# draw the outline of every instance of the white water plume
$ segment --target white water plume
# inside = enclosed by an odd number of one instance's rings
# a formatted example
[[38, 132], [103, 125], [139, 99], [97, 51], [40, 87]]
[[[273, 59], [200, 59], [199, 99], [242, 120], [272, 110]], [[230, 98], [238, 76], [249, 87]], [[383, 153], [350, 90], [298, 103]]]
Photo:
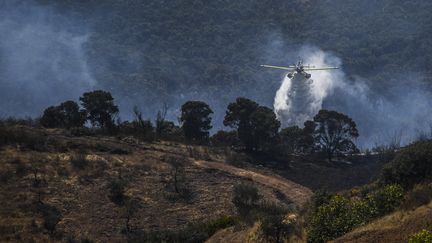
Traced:
[[[310, 119], [322, 108], [323, 100], [330, 94], [337, 85], [342, 85], [343, 81], [343, 73], [338, 70], [333, 70], [329, 71], [315, 71], [309, 72], [313, 75], [311, 79], [307, 79], [301, 74], [295, 74], [292, 79], [285, 77], [279, 89], [276, 94], [274, 101], [274, 109], [277, 116], [284, 126], [298, 125], [302, 126], [305, 121]], [[339, 66], [341, 62], [339, 59], [316, 48], [308, 47], [303, 47], [300, 52], [300, 56], [304, 58], [306, 66], [309, 64], [318, 67], [335, 66]]]

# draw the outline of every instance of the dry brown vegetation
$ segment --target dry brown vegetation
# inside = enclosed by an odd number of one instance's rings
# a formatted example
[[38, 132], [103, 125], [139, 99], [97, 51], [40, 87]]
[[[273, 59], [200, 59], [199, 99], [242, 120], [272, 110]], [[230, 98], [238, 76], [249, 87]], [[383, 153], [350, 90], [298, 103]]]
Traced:
[[[128, 226], [133, 230], [144, 230], [175, 229], [180, 228], [191, 222], [205, 222], [229, 215], [236, 215], [235, 208], [231, 202], [233, 185], [242, 181], [254, 181], [249, 175], [241, 175], [217, 168], [206, 167], [193, 163], [198, 159], [207, 163], [224, 163], [228, 153], [222, 149], [216, 150], [206, 147], [192, 146], [169, 142], [142, 143], [130, 138], [121, 139], [110, 137], [74, 137], [57, 130], [36, 129], [25, 127], [16, 127], [12, 129], [27, 131], [35, 137], [41, 136], [42, 143], [36, 150], [22, 142], [6, 144], [0, 151], [1, 175], [0, 206], [0, 241], [56, 241], [65, 240], [124, 241], [128, 238], [125, 229], [126, 216], [121, 202], [116, 204], [112, 199], [113, 184], [121, 181], [120, 193], [124, 193], [124, 199], [134, 199], [137, 203], [137, 210], [129, 217]], [[310, 190], [280, 177], [275, 177], [276, 183], [271, 184], [255, 181], [260, 193], [268, 200], [281, 201], [280, 192], [285, 194], [281, 203], [290, 204], [291, 202], [302, 203], [312, 194]], [[173, 165], [167, 161], [169, 157], [182, 158], [182, 174], [181, 187], [187, 189], [187, 194], [180, 194], [173, 190]], [[255, 175], [272, 176], [270, 171], [253, 168]], [[289, 194], [286, 184], [297, 190], [293, 195]]]

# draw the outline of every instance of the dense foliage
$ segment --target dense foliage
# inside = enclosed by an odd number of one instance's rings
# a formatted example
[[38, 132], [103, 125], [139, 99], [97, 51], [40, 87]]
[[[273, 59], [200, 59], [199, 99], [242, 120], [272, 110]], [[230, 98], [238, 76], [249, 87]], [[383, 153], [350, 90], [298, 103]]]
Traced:
[[314, 126], [313, 136], [317, 147], [327, 154], [328, 159], [331, 160], [334, 154], [339, 153], [353, 153], [358, 151], [355, 144], [353, 140], [359, 136], [358, 131], [356, 127], [356, 123], [349, 117], [341, 113], [335, 112], [337, 111], [320, 110], [317, 115], [313, 118]]
[[307, 232], [308, 242], [326, 242], [341, 236], [356, 227], [367, 223], [373, 219], [384, 215], [392, 211], [399, 206], [403, 199], [403, 188], [396, 184], [374, 190], [363, 197], [355, 197], [349, 198], [339, 194], [329, 197], [316, 197], [315, 207], [313, 208], [308, 220]]
[[391, 183], [398, 183], [406, 187], [411, 187], [415, 184], [419, 183], [423, 181], [432, 179], [432, 141], [419, 141], [409, 146], [404, 148], [397, 154], [396, 158], [383, 169], [382, 174], [380, 179], [382, 183], [386, 184]]
[[239, 97], [236, 101], [229, 104], [227, 108], [224, 120], [224, 125], [236, 129], [239, 140], [247, 151], [268, 151], [271, 146], [277, 142], [280, 123], [277, 119], [273, 111], [269, 108], [264, 106], [260, 106], [255, 102], [247, 98]]
[[88, 92], [84, 93], [80, 98], [81, 104], [84, 108], [87, 113], [88, 119], [92, 124], [93, 126], [97, 126], [101, 128], [109, 128], [113, 127], [114, 123], [114, 117], [119, 111], [118, 107], [114, 103], [114, 99], [110, 93], [102, 90], [94, 90], [96, 91]]
[[181, 114], [180, 119], [185, 137], [188, 141], [199, 142], [206, 142], [209, 137], [209, 131], [212, 127], [211, 122], [212, 119], [210, 115], [214, 112], [210, 108], [205, 102], [199, 101], [189, 101], [182, 105], [181, 110]]
[[408, 242], [411, 243], [427, 243], [432, 242], [432, 232], [425, 229], [423, 229], [423, 230], [419, 232], [414, 234], [410, 237]]
[[68, 128], [77, 127], [81, 127], [84, 125], [86, 118], [86, 111], [80, 110], [79, 106], [76, 102], [72, 101], [66, 101], [57, 106], [52, 106], [45, 109], [40, 121], [41, 125], [52, 128], [55, 127]]

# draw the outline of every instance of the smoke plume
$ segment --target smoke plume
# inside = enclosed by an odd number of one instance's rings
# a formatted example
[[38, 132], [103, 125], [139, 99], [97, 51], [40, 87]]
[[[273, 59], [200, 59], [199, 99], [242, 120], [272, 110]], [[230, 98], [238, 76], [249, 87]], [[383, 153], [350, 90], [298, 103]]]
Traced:
[[[382, 92], [371, 89], [366, 79], [357, 76], [349, 79], [342, 69], [327, 71], [311, 71], [311, 80], [307, 80], [301, 75], [297, 75], [292, 79], [285, 77], [279, 89], [276, 93], [274, 101], [274, 110], [284, 127], [295, 125], [302, 126], [305, 121], [311, 119], [321, 109], [329, 109], [344, 113], [351, 117], [357, 124], [361, 136], [357, 142], [360, 147], [365, 148], [391, 142], [395, 143], [406, 144], [415, 139], [419, 134], [423, 135], [429, 132], [432, 122], [430, 94], [428, 90], [422, 88], [422, 75], [413, 73], [395, 74], [393, 80], [393, 85]], [[317, 48], [308, 46], [300, 49], [299, 54], [305, 61], [305, 65], [310, 64], [318, 67], [323, 66], [342, 66], [341, 60], [333, 55]]]
[[0, 19], [0, 67], [0, 116], [15, 116], [19, 117], [40, 115], [42, 110], [48, 106], [56, 104], [69, 99], [76, 100], [82, 92], [91, 89], [96, 83], [89, 73], [83, 48], [89, 36], [82, 31], [83, 27], [69, 18], [56, 14], [51, 8], [39, 5], [30, 1], [12, 1], [3, 4]]
[[[343, 73], [337, 69], [330, 71], [317, 71], [309, 72], [313, 75], [311, 79], [307, 79], [301, 74], [297, 74], [291, 79], [286, 76], [276, 94], [274, 101], [274, 110], [283, 125], [288, 126], [295, 125], [302, 126], [305, 121], [313, 118], [322, 107], [323, 102], [326, 97], [331, 94], [336, 86], [341, 86], [343, 81]], [[310, 64], [318, 67], [335, 66], [340, 66], [340, 60], [316, 48], [310, 47], [302, 47], [299, 53], [300, 57], [305, 60], [305, 65]]]

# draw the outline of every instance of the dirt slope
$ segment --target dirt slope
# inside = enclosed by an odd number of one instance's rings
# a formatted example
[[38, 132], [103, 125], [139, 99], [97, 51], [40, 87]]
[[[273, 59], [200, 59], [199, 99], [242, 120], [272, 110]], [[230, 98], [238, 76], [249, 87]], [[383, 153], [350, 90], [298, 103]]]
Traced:
[[[179, 143], [169, 142], [144, 143], [109, 137], [86, 136], [82, 137], [69, 136], [55, 130], [20, 128], [26, 134], [32, 134], [30, 142], [38, 146], [5, 146], [0, 149], [0, 205], [0, 242], [57, 242], [68, 238], [76, 240], [87, 239], [97, 242], [125, 242], [126, 236], [122, 231], [125, 227], [124, 210], [110, 200], [110, 184], [121, 177], [127, 182], [124, 192], [127, 197], [138, 199], [140, 207], [134, 214], [130, 222], [132, 229], [147, 230], [174, 229], [183, 227], [189, 222], [199, 223], [235, 214], [235, 208], [231, 201], [233, 187], [237, 182], [253, 180], [264, 197], [269, 200], [280, 200], [279, 193], [283, 193], [288, 200], [300, 205], [312, 194], [310, 190], [280, 177], [263, 168], [240, 169], [226, 164], [226, 153], [205, 147], [190, 146]], [[179, 198], [170, 188], [172, 169], [165, 156], [182, 156], [188, 161], [184, 165], [184, 185], [191, 192], [188, 199]], [[41, 204], [54, 208], [61, 214], [54, 233], [48, 232], [44, 226], [44, 217], [38, 208]], [[76, 168], [70, 158], [78, 154], [85, 155], [87, 162], [82, 168]], [[37, 180], [42, 182], [41, 186], [35, 187], [35, 170]], [[37, 201], [40, 193], [42, 203]]]
[[197, 166], [205, 168], [216, 169], [224, 171], [231, 174], [239, 177], [243, 177], [251, 179], [256, 182], [261, 184], [272, 188], [278, 190], [283, 193], [286, 197], [297, 205], [300, 206], [307, 202], [313, 194], [311, 190], [305, 187], [283, 178], [276, 175], [271, 176], [249, 170], [236, 167], [232, 166], [228, 164], [215, 162], [210, 162], [202, 160], [195, 160], [194, 162]]

